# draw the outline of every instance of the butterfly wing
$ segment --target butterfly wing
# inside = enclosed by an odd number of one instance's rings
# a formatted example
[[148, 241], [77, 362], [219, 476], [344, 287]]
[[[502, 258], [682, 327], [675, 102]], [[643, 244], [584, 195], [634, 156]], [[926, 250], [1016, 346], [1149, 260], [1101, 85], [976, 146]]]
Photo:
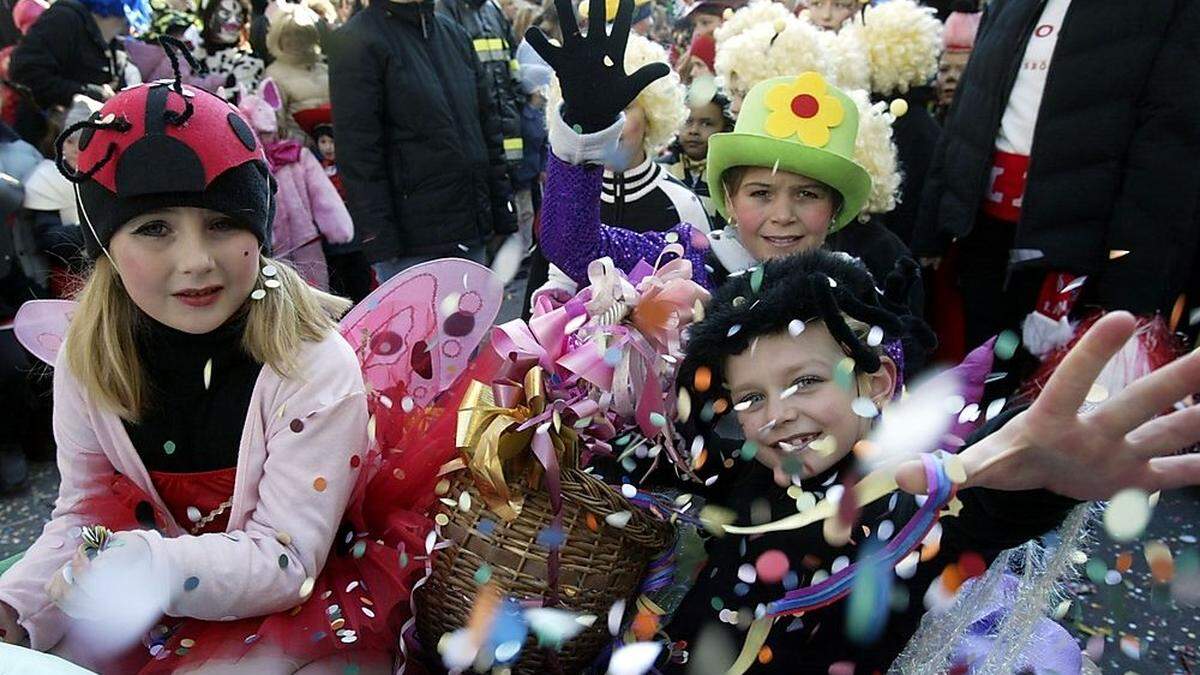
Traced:
[[49, 365], [54, 365], [72, 315], [78, 305], [77, 302], [65, 300], [32, 300], [24, 303], [14, 317], [12, 327], [16, 339], [35, 357]]

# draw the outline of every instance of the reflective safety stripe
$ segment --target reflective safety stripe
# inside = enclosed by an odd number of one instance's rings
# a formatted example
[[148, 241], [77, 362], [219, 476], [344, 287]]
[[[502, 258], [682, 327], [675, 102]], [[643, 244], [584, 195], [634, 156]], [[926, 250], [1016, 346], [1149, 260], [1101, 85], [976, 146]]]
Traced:
[[503, 144], [506, 159], [513, 160], [523, 158], [523, 139], [519, 137], [515, 138], [508, 138], [504, 139]]
[[473, 45], [480, 62], [509, 61], [510, 59], [507, 48], [503, 39], [499, 38], [478, 38], [473, 40]]

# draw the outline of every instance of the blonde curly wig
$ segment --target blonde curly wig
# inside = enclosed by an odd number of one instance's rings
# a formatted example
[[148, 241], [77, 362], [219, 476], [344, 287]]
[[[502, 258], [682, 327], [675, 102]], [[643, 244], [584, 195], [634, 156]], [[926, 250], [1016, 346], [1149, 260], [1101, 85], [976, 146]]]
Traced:
[[839, 39], [858, 39], [864, 44], [871, 75], [871, 91], [883, 95], [907, 92], [910, 88], [926, 84], [936, 75], [942, 44], [941, 38], [942, 24], [936, 17], [934, 9], [921, 6], [912, 0], [892, 0], [886, 3], [867, 7], [864, 14], [853, 17], [838, 33]]
[[[687, 119], [688, 111], [685, 102], [686, 90], [677, 73], [673, 69], [667, 76], [657, 80], [644, 89], [634, 101], [645, 113], [646, 123], [643, 146], [648, 156], [653, 157], [672, 140]], [[667, 54], [661, 46], [637, 34], [630, 34], [625, 54], [624, 65], [627, 73], [632, 73], [646, 65], [657, 62], [668, 63]], [[549, 93], [547, 111], [557, 111], [562, 99], [558, 78], [553, 76]]]
[[817, 30], [817, 38], [826, 56], [829, 70], [828, 75], [830, 80], [842, 89], [869, 89], [871, 85], [871, 73], [865, 46], [857, 33], [836, 33], [831, 31]]
[[898, 192], [902, 179], [898, 166], [896, 145], [893, 140], [893, 118], [886, 103], [880, 102], [872, 104], [869, 94], [863, 90], [842, 89], [856, 104], [859, 114], [859, 127], [855, 142], [854, 160], [866, 170], [870, 177], [872, 185], [868, 200], [859, 218], [865, 221], [869, 215], [886, 213], [894, 209], [898, 201]]
[[816, 71], [836, 86], [841, 86], [830, 74], [830, 68], [816, 28], [793, 18], [785, 21], [758, 24], [729, 39], [718, 47], [714, 65], [719, 84], [734, 95], [743, 95], [758, 82], [777, 76], [794, 76], [806, 71]]
[[[789, 22], [796, 20], [784, 4], [771, 0], [753, 0], [744, 7], [728, 15], [725, 21], [713, 33], [716, 44], [719, 50], [724, 41], [731, 39], [760, 24], [775, 25], [780, 21]], [[776, 30], [784, 30], [781, 26]]]

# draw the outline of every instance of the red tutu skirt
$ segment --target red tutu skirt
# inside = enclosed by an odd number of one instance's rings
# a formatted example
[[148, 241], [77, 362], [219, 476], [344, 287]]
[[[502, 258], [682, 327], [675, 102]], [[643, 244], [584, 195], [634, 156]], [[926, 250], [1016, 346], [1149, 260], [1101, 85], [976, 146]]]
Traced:
[[[227, 665], [251, 655], [281, 653], [298, 664], [368, 652], [398, 654], [401, 629], [411, 615], [411, 588], [426, 574], [427, 540], [435, 525], [427, 515], [436, 502], [435, 488], [444, 465], [456, 458], [455, 433], [458, 405], [471, 379], [490, 381], [500, 362], [494, 352], [485, 348], [477, 362], [429, 407], [403, 411], [404, 385], [371, 393], [369, 405], [374, 418], [377, 443], [367, 457], [329, 557], [308, 599], [285, 612], [226, 621], [165, 617], [136, 646], [99, 666], [100, 672], [153, 674], [219, 662]], [[195, 523], [230, 497], [234, 475], [232, 470], [188, 475], [192, 480], [180, 480], [181, 474], [155, 474], [155, 483], [171, 514], [157, 512], [150, 497], [125, 476], [114, 475], [109, 493], [83, 507], [100, 523], [115, 531], [155, 528], [165, 532], [172, 519], [195, 534], [224, 531], [228, 515], [223, 513], [198, 530]]]

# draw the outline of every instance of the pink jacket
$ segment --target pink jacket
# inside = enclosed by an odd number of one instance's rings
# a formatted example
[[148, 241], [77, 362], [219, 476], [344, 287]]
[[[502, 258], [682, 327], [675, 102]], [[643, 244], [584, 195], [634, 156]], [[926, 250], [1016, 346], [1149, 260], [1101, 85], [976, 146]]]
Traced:
[[[163, 613], [214, 621], [259, 616], [294, 607], [300, 599], [299, 590], [306, 577], [316, 577], [323, 568], [358, 475], [350, 459], [366, 452], [368, 415], [363, 381], [354, 351], [342, 337], [333, 331], [321, 343], [305, 343], [298, 357], [299, 373], [287, 379], [265, 366], [255, 384], [241, 441], [228, 533], [188, 536], [177, 523], [170, 523], [166, 534], [143, 530], [133, 531], [149, 545], [153, 568], [168, 577], [170, 591]], [[21, 561], [0, 577], [0, 599], [15, 608], [35, 650], [53, 648], [69, 630], [69, 618], [47, 599], [43, 586], [73, 555], [79, 543], [70, 530], [93, 523], [77, 507], [81, 501], [103, 489], [116, 469], [153, 497], [160, 511], [167, 512], [118, 417], [90, 402], [60, 356], [54, 375], [54, 428], [61, 479], [59, 495], [49, 523]], [[184, 581], [194, 575], [203, 581], [194, 591], [183, 592]], [[296, 563], [281, 569], [277, 561], [284, 552]], [[319, 492], [313, 485], [318, 476], [325, 479], [326, 487]]]
[[274, 256], [289, 261], [311, 285], [325, 291], [328, 287], [327, 265], [321, 244], [321, 238], [332, 244], [347, 243], [353, 239], [353, 225], [348, 210], [322, 165], [310, 151], [295, 141], [282, 141], [279, 154], [292, 161], [275, 165], [272, 170], [278, 186], [276, 211], [272, 227], [272, 247]]
[[353, 237], [353, 223], [346, 207], [320, 163], [310, 151], [301, 147], [298, 161], [276, 167], [273, 172], [278, 184], [276, 213], [273, 223], [273, 247], [275, 254], [285, 256], [293, 250], [320, 237], [332, 244], [348, 243]]

